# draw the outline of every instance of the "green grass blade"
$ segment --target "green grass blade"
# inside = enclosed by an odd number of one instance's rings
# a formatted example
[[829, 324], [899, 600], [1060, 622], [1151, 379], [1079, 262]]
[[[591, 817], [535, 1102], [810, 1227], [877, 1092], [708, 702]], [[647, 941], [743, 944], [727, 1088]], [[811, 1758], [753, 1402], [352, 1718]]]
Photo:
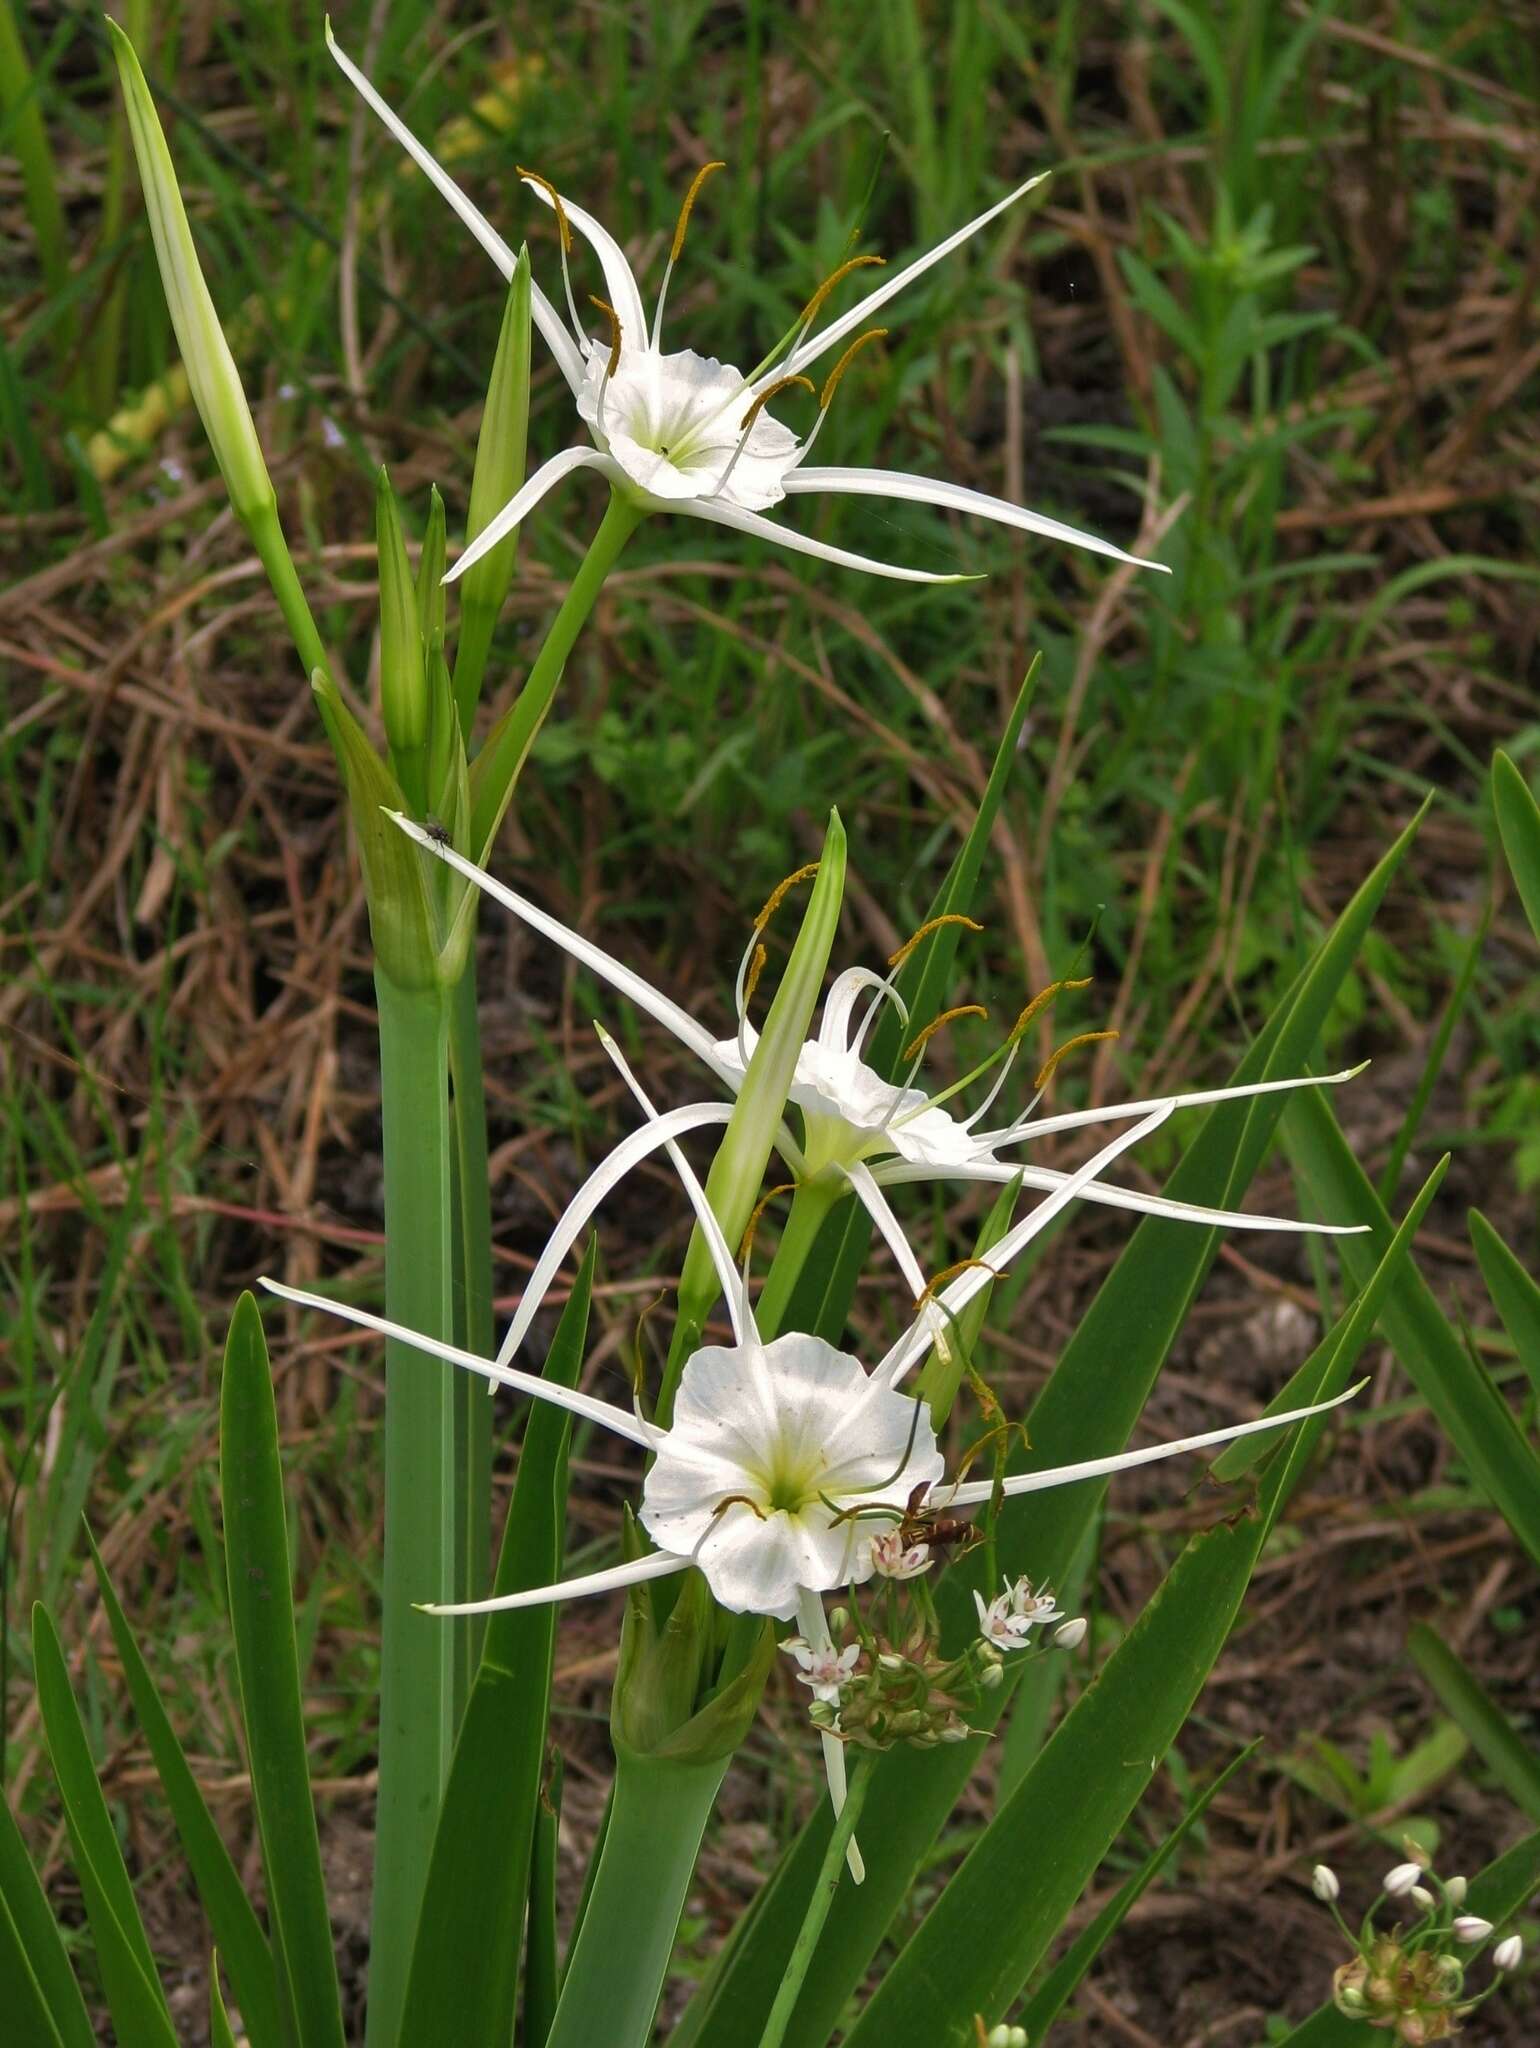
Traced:
[[1121, 1925], [1129, 1911], [1160, 1874], [1229, 1779], [1253, 1757], [1260, 1745], [1260, 1738], [1239, 1752], [1190, 1806], [1177, 1826], [1171, 1831], [1076, 1940], [1031, 1998], [1019, 2018], [1030, 2040], [1041, 2041], [1079, 1985], [1104, 1946]]
[[237, 1302], [226, 1345], [221, 1397], [220, 1470], [231, 1621], [253, 1788], [276, 1952], [282, 1959], [299, 2048], [342, 2048], [343, 2035], [338, 1984], [324, 1889], [306, 1749], [277, 1420], [267, 1349], [256, 1302], [248, 1291]]
[[68, 288], [71, 239], [60, 196], [57, 171], [43, 119], [42, 99], [8, 0], [0, 0], [0, 152], [14, 157], [20, 166], [27, 207], [37, 244], [43, 280], [51, 296], [62, 294]]
[[[1266, 1538], [1327, 1422], [1321, 1416], [1294, 1429], [1268, 1465], [1254, 1501], [1190, 1540], [1157, 1593], [1087, 1691], [1082, 1694], [889, 1971], [846, 2041], [849, 2048], [967, 2048], [975, 2011], [998, 2018], [1018, 1995], [1174, 1742], [1228, 1635]], [[1328, 1398], [1339, 1390], [1375, 1326], [1392, 1272], [1404, 1261], [1413, 1231], [1404, 1225], [1382, 1256], [1378, 1272], [1335, 1326], [1309, 1400]], [[969, 1942], [966, 1929], [988, 1924], [989, 1940]]]
[[95, 1944], [104, 1991], [120, 2040], [175, 2048], [175, 2034], [132, 1887], [97, 1774], [57, 1633], [47, 1612], [39, 1605], [33, 1611], [33, 1650], [39, 1708], [63, 1804], [76, 1867]]
[[[1536, 1831], [1499, 1858], [1471, 1881], [1464, 1910], [1489, 1920], [1498, 1929], [1523, 1907], [1540, 1881], [1540, 1831]], [[1366, 2028], [1363, 2022], [1343, 2015], [1327, 2003], [1280, 2042], [1277, 2048], [1365, 2048], [1385, 2039], [1383, 2033]], [[1323, 1938], [1330, 1938], [1323, 1919]]]
[[0, 2010], [11, 2011], [14, 1996], [18, 2013], [26, 2010], [30, 1993], [21, 1981], [23, 1975], [35, 1987], [53, 2030], [51, 2037], [67, 2048], [95, 2048], [95, 2034], [55, 1918], [30, 1859], [6, 1797], [0, 1796], [0, 1903], [4, 1910], [4, 1928], [0, 1930]]
[[1534, 1821], [1540, 1821], [1540, 1757], [1526, 1744], [1502, 1710], [1459, 1657], [1425, 1623], [1415, 1624], [1408, 1635], [1408, 1650], [1432, 1690], [1517, 1805]]
[[560, 1751], [550, 1751], [547, 1774], [536, 1809], [532, 1847], [523, 2006], [525, 2048], [543, 2048], [553, 2020], [560, 1987], [557, 1935], [557, 1855], [563, 1783], [563, 1764]]
[[1540, 1286], [1480, 1211], [1472, 1210], [1468, 1216], [1468, 1227], [1487, 1290], [1537, 1396], [1540, 1401]]
[[[210, 2048], [238, 2048], [222, 1997], [219, 1979], [219, 1957], [216, 1949], [211, 1956], [209, 1977], [210, 1993]], [[247, 2025], [245, 2012], [242, 2008], [243, 2027]]]
[[100, 1594], [134, 1705], [136, 1718], [154, 1761], [201, 1902], [217, 1942], [223, 1949], [251, 2048], [286, 2048], [287, 2035], [275, 1966], [263, 1930], [159, 1698], [153, 1680], [114, 1589], [91, 1532], [86, 1530]]
[[[1430, 1289], [1413, 1266], [1407, 1266], [1394, 1284], [1384, 1311], [1385, 1333], [1416, 1387], [1459, 1452], [1474, 1480], [1505, 1516], [1513, 1533], [1535, 1559], [1540, 1560], [1540, 1462], [1488, 1375], [1440, 1310]], [[1360, 1285], [1392, 1232], [1388, 1217], [1342, 1135], [1330, 1106], [1311, 1090], [1291, 1102], [1286, 1124], [1290, 1152], [1324, 1215], [1369, 1223], [1369, 1233], [1336, 1240], [1345, 1271]]]
[[[1106, 1453], [1126, 1441], [1214, 1255], [1215, 1234], [1157, 1218], [1141, 1222], [1028, 1417], [1032, 1440], [1059, 1462]], [[788, 2038], [788, 2048], [823, 2048], [971, 1773], [978, 1744], [891, 1753], [878, 1767], [863, 1815], [861, 1837], [869, 1874], [862, 1888], [841, 1887]], [[704, 2016], [686, 2015], [688, 2048], [735, 2048], [767, 2011], [815, 1882], [829, 1825], [826, 1805], [820, 1805], [771, 1878], [752, 1926], [703, 1986]], [[1362, 884], [1235, 1071], [1239, 1084], [1302, 1070], [1421, 818], [1420, 811]], [[1283, 1097], [1219, 1105], [1208, 1114], [1164, 1191], [1179, 1200], [1232, 1205], [1241, 1198], [1272, 1140]], [[1000, 1528], [1000, 1568], [1062, 1582], [1095, 1517], [1104, 1488], [1089, 1484], [1052, 1497], [1045, 1492], [1010, 1504]], [[938, 1590], [953, 1631], [969, 1626], [972, 1581], [966, 1566], [949, 1573]], [[989, 1711], [1003, 1712], [1012, 1692], [1008, 1684], [990, 1697]]]
[[[557, 1610], [546, 1607], [496, 1613], [488, 1618], [480, 1666], [459, 1734], [423, 1893], [422, 1913], [407, 1982], [401, 2040], [409, 2048], [429, 2048], [442, 2037], [447, 2012], [466, 2041], [508, 2041], [513, 2031], [519, 1948], [544, 1760]], [[531, 1409], [494, 1583], [498, 1594], [551, 1582], [560, 1576], [570, 1417], [543, 1401]], [[546, 1377], [565, 1386], [575, 1382], [584, 1354], [595, 1254], [591, 1240], [547, 1359]], [[469, 1625], [462, 1620], [421, 1617], [425, 1624], [445, 1629]]]
[[1493, 804], [1503, 848], [1532, 929], [1540, 940], [1540, 808], [1515, 763], [1500, 749], [1494, 756], [1492, 772]]
[[0, 1889], [0, 2010], [4, 2010], [8, 2027], [16, 2029], [15, 2039], [36, 2044], [36, 2048], [66, 2048], [29, 1960], [26, 1949], [6, 1903], [4, 1892]]

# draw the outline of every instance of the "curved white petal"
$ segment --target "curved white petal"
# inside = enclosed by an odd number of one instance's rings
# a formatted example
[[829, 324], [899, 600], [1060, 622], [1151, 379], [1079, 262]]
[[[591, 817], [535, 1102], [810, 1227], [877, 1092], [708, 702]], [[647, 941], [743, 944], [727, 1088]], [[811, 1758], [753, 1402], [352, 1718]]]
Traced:
[[[1330, 1235], [1359, 1234], [1371, 1226], [1361, 1225], [1342, 1226], [1302, 1219], [1203, 1207], [1097, 1180], [1080, 1188], [1080, 1198], [1118, 1209], [1209, 1227]], [[1053, 1191], [1072, 1176], [1058, 1170], [1036, 1167], [1007, 1160], [985, 1160], [932, 1167], [895, 1159], [876, 1163], [871, 1173], [881, 1187], [939, 1179], [974, 1180], [1004, 1185], [1020, 1176], [1024, 1187]]]
[[480, 1614], [554, 1604], [578, 1598], [601, 1595], [689, 1568], [690, 1558], [661, 1553], [653, 1553], [628, 1563], [542, 1587], [465, 1603], [422, 1603], [420, 1611], [442, 1616]]
[[499, 1348], [496, 1363], [501, 1367], [509, 1364], [526, 1337], [557, 1273], [600, 1202], [632, 1169], [657, 1148], [690, 1131], [714, 1124], [725, 1124], [733, 1113], [731, 1104], [701, 1103], [673, 1110], [626, 1136], [597, 1166], [562, 1213], [527, 1282], [517, 1310]]
[[[1007, 1266], [1034, 1237], [1124, 1151], [1157, 1128], [1172, 1114], [1169, 1099], [1071, 1174], [979, 1260], [935, 1297], [942, 1309], [954, 1316]], [[930, 1320], [923, 1314], [893, 1347], [876, 1370], [875, 1379], [893, 1386], [930, 1346], [934, 1337]]]
[[[798, 1622], [804, 1639], [813, 1651], [832, 1651], [833, 1646], [822, 1602], [816, 1593], [803, 1589], [798, 1598]], [[834, 1735], [821, 1731], [823, 1756], [832, 1810], [836, 1820], [843, 1809], [847, 1794], [846, 1762], [843, 1743]], [[865, 1877], [864, 1861], [853, 1836], [846, 1849], [846, 1860], [853, 1882], [861, 1884]]]
[[981, 579], [974, 576], [951, 573], [924, 572], [889, 564], [812, 539], [759, 514], [716, 500], [704, 498], [689, 500], [656, 500], [656, 509], [667, 510], [740, 531], [795, 552], [890, 579], [925, 584], [949, 584]]
[[[627, 346], [641, 349], [647, 346], [649, 324], [632, 270], [618, 242], [591, 214], [561, 194], [562, 208], [571, 225], [587, 239], [598, 256], [604, 272], [609, 300], [621, 324], [623, 354]], [[526, 175], [523, 182], [546, 206], [555, 211], [551, 193]]]
[[658, 1434], [630, 1413], [591, 1395], [494, 1362], [356, 1307], [293, 1288], [264, 1276], [259, 1283], [266, 1291], [289, 1302], [326, 1313], [399, 1342], [529, 1396], [542, 1399], [600, 1425], [650, 1451]]
[[[506, 280], [512, 277], [516, 262], [514, 252], [436, 160], [396, 115], [337, 44], [327, 20], [324, 37], [332, 57], [384, 125], [422, 171], [492, 259]], [[560, 316], [537, 285], [531, 283], [532, 315], [570, 388], [576, 393], [585, 373], [584, 361]]]
[[399, 812], [388, 812], [393, 821], [412, 838], [624, 996], [694, 1053], [726, 1087], [735, 1093], [742, 1083], [743, 1074], [726, 1067], [717, 1055], [711, 1034], [682, 1009], [632, 970], [467, 859]]
[[925, 1276], [897, 1217], [883, 1195], [869, 1168], [863, 1163], [857, 1162], [843, 1169], [855, 1192], [893, 1253], [901, 1274], [916, 1301], [926, 1293], [927, 1284]]
[[920, 257], [892, 275], [845, 314], [814, 335], [771, 373], [776, 376], [798, 373], [855, 330], [865, 327], [879, 308], [1020, 199], [1049, 175], [1046, 171], [1032, 177]]
[[[1154, 1100], [1117, 1103], [1039, 1118], [1031, 1118], [996, 1131], [976, 1134], [979, 1142], [999, 1145], [1079, 1127], [1144, 1114], [1154, 1107]], [[1364, 1062], [1354, 1068], [1323, 1076], [1302, 1076], [1232, 1087], [1191, 1092], [1172, 1097], [1177, 1110], [1315, 1086], [1336, 1086], [1359, 1076], [1369, 1063]]]
[[1112, 543], [1053, 518], [1021, 508], [1005, 500], [959, 485], [906, 472], [873, 469], [825, 466], [790, 470], [781, 483], [785, 494], [840, 494], [911, 500], [986, 518], [1030, 533], [1078, 547], [1129, 564], [1169, 572], [1169, 566], [1127, 553]]
[[446, 584], [453, 583], [518, 527], [531, 509], [563, 478], [581, 468], [598, 468], [609, 474], [615, 466], [604, 453], [590, 446], [582, 445], [560, 451], [540, 467], [465, 549], [445, 574], [443, 580]]
[[[1361, 1381], [1331, 1400], [1132, 1452], [1085, 1461], [1032, 1474], [1009, 1476], [1002, 1482], [1005, 1495], [1012, 1497], [1102, 1476], [1286, 1426], [1325, 1412], [1355, 1397], [1368, 1382]], [[990, 1499], [994, 1489], [992, 1481], [975, 1481], [940, 1491], [940, 1499], [949, 1505], [975, 1505]]]
[[[696, 1215], [726, 1299], [735, 1336], [740, 1344], [759, 1344], [758, 1334], [744, 1279], [738, 1269], [719, 1222], [695, 1174], [675, 1143], [666, 1139], [668, 1153]], [[596, 1027], [602, 1045], [651, 1123], [659, 1120], [659, 1115], [629, 1066], [615, 1041], [600, 1025]]]
[[876, 991], [873, 1008], [885, 1000], [893, 1002], [902, 1020], [907, 1023], [907, 1009], [891, 980], [862, 965], [844, 970], [836, 977], [824, 1001], [817, 1039], [825, 1051], [840, 1057], [850, 1053], [849, 1023], [855, 1004], [866, 989]]

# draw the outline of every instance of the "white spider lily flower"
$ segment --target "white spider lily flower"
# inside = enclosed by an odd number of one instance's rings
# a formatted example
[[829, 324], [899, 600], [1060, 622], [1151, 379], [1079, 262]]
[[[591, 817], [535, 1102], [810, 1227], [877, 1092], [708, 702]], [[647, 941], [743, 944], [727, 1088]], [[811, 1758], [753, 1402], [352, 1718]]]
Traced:
[[[331, 1314], [598, 1423], [650, 1452], [639, 1520], [658, 1548], [646, 1556], [571, 1580], [468, 1603], [429, 1604], [427, 1612], [448, 1615], [527, 1607], [604, 1593], [697, 1566], [722, 1608], [798, 1620], [802, 1638], [816, 1655], [832, 1651], [822, 1593], [867, 1580], [875, 1569], [860, 1517], [904, 1520], [916, 1496], [945, 1509], [983, 1504], [997, 1491], [995, 1481], [948, 1484], [925, 1400], [902, 1392], [902, 1381], [931, 1347], [930, 1324], [919, 1316], [872, 1371], [816, 1336], [793, 1331], [762, 1341], [744, 1282], [698, 1180], [670, 1134], [665, 1144], [705, 1238], [728, 1309], [734, 1343], [697, 1349], [685, 1363], [668, 1429], [586, 1393], [554, 1384], [357, 1308], [264, 1279], [261, 1285], [283, 1299]], [[1114, 1139], [935, 1298], [949, 1315], [957, 1315], [1100, 1170], [1170, 1116], [1169, 1099]], [[1340, 1404], [1355, 1388], [1333, 1400], [1155, 1446], [1033, 1473], [1008, 1475], [998, 1487], [1008, 1497], [1093, 1478], [1288, 1425]], [[836, 1814], [846, 1793], [843, 1745], [825, 1730], [824, 1761]], [[611, 1039], [602, 1041], [654, 1130], [664, 1125]], [[1010, 1633], [1026, 1632], [1009, 1587], [1002, 1599]], [[852, 1844], [851, 1867], [859, 1881], [860, 1857]]]
[[929, 1544], [922, 1542], [906, 1544], [898, 1528], [893, 1526], [870, 1540], [870, 1564], [873, 1575], [900, 1582], [912, 1580], [927, 1571], [933, 1561]]
[[799, 1667], [796, 1679], [810, 1688], [814, 1699], [837, 1705], [860, 1656], [860, 1643], [854, 1643], [837, 1652], [833, 1647], [814, 1647], [799, 1636], [791, 1636], [781, 1643], [780, 1649], [794, 1658]]
[[[819, 1029], [799, 1053], [788, 1101], [802, 1118], [801, 1143], [783, 1123], [776, 1146], [800, 1180], [826, 1174], [854, 1191], [888, 1244], [917, 1300], [929, 1292], [919, 1265], [884, 1191], [891, 1186], [933, 1179], [1008, 1183], [1019, 1175], [1025, 1188], [1051, 1193], [1064, 1189], [1069, 1174], [1001, 1155], [1026, 1142], [1064, 1131], [1146, 1116], [1165, 1102], [1185, 1109], [1305, 1087], [1337, 1085], [1363, 1070], [1250, 1084], [1043, 1116], [1028, 1111], [995, 1129], [979, 1129], [1010, 1072], [1015, 1046], [1006, 1050], [1001, 1072], [980, 1107], [962, 1120], [943, 1104], [955, 1088], [933, 1094], [885, 1080], [861, 1056], [880, 1004], [898, 1001], [891, 977], [854, 967], [836, 976], [825, 999]], [[694, 1055], [731, 1097], [741, 1088], [757, 1035], [743, 1013], [753, 943], [740, 966], [737, 983], [740, 1026], [737, 1037], [723, 1041], [641, 976], [398, 812], [390, 814], [403, 831], [640, 1008]], [[685, 1106], [632, 1134], [600, 1163], [564, 1213], [534, 1269], [497, 1356], [506, 1366], [524, 1341], [554, 1279], [602, 1199], [645, 1155], [690, 1129], [728, 1120], [729, 1104], [702, 1102]], [[1364, 1228], [1208, 1208], [1096, 1180], [1078, 1184], [1081, 1197], [1114, 1208], [1215, 1227], [1347, 1235]], [[926, 1300], [920, 1310], [936, 1342], [946, 1345], [948, 1322], [936, 1303]]]
[[[1045, 173], [1027, 180], [869, 293], [855, 308], [814, 331], [829, 292], [849, 271], [878, 260], [860, 257], [840, 266], [754, 371], [747, 373], [694, 351], [662, 349], [662, 321], [667, 289], [697, 194], [713, 163], [696, 175], [681, 210], [657, 300], [650, 316], [625, 254], [604, 226], [535, 173], [520, 170], [521, 181], [555, 214], [560, 239], [567, 320], [536, 286], [531, 310], [594, 445], [564, 450], [538, 469], [461, 556], [448, 576], [457, 577], [506, 537], [555, 484], [578, 468], [595, 469], [646, 513], [669, 511], [757, 536], [795, 552], [902, 581], [947, 582], [967, 579], [907, 569], [820, 542], [763, 516], [791, 494], [835, 494], [911, 500], [973, 515], [1139, 566], [1161, 568], [1065, 523], [957, 484], [899, 471], [805, 465], [841, 377], [854, 352], [879, 332], [868, 324], [881, 307], [1041, 183]], [[327, 24], [327, 47], [344, 73], [507, 279], [513, 274], [515, 252], [338, 47]], [[806, 370], [851, 335], [856, 335], [822, 383], [812, 427], [800, 437], [768, 412], [766, 402], [792, 385], [815, 391]], [[577, 310], [567, 264], [574, 229], [589, 244], [602, 269], [607, 297], [595, 301], [607, 329], [596, 339]]]

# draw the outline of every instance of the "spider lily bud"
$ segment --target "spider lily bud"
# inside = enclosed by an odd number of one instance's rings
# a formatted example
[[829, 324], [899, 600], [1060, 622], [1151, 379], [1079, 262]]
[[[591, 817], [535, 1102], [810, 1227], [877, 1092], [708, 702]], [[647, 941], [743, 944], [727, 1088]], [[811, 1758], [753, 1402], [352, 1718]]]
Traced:
[[706, 1697], [716, 1679], [716, 1614], [704, 1579], [694, 1572], [684, 1575], [670, 1613], [660, 1625], [656, 1617], [651, 1588], [643, 1583], [630, 1589], [622, 1632], [619, 1663], [612, 1697], [611, 1732], [617, 1755], [671, 1765], [694, 1766], [724, 1762], [739, 1747], [751, 1724], [775, 1653], [775, 1635], [768, 1622], [761, 1624], [755, 1648], [742, 1670], [711, 1697]]
[[1311, 1882], [1312, 1891], [1317, 1898], [1326, 1903], [1335, 1903], [1340, 1895], [1340, 1884], [1334, 1872], [1328, 1867], [1319, 1863], [1313, 1870]]
[[1426, 1912], [1431, 1911], [1435, 1903], [1434, 1895], [1425, 1886], [1417, 1885], [1412, 1887], [1408, 1895], [1409, 1899]]
[[1388, 1896], [1396, 1898], [1405, 1896], [1421, 1883], [1422, 1869], [1416, 1862], [1406, 1862], [1394, 1867], [1383, 1880], [1383, 1889]]
[[[467, 541], [473, 541], [519, 490], [525, 479], [530, 370], [531, 276], [528, 250], [523, 248], [511, 279], [478, 438], [467, 519]], [[517, 530], [473, 564], [461, 582], [460, 629], [455, 662], [455, 695], [462, 725], [468, 732], [477, 703], [490, 642], [513, 575], [517, 546]]]
[[1075, 1617], [1060, 1625], [1054, 1632], [1051, 1639], [1055, 1647], [1065, 1650], [1074, 1650], [1085, 1640], [1088, 1624], [1085, 1617]]
[[238, 518], [249, 528], [273, 517], [276, 500], [236, 367], [201, 271], [164, 135], [132, 44], [126, 34], [109, 18], [106, 25], [111, 35], [163, 287], [190, 388]]
[[1466, 1914], [1457, 1917], [1453, 1923], [1453, 1931], [1456, 1939], [1463, 1943], [1473, 1945], [1486, 1940], [1493, 1932], [1493, 1923], [1477, 1915]]
[[382, 714], [394, 768], [416, 810], [426, 807], [426, 788], [421, 757], [428, 741], [429, 715], [425, 660], [415, 593], [396, 504], [386, 471], [381, 467], [377, 477], [376, 522], [380, 600], [380, 689]]
[[1492, 1954], [1493, 1965], [1500, 1971], [1510, 1971], [1516, 1969], [1522, 1961], [1524, 1945], [1521, 1937], [1516, 1934], [1507, 1937], [1496, 1945]]

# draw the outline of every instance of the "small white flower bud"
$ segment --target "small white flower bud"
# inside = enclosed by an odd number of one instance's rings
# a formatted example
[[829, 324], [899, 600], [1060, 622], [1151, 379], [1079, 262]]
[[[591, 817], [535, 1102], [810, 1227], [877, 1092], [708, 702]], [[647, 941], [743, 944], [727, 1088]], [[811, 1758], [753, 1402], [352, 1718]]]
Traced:
[[951, 1722], [940, 1730], [940, 1740], [945, 1743], [959, 1743], [967, 1740], [970, 1732], [966, 1726], [959, 1722]]
[[1513, 1934], [1503, 1939], [1493, 1950], [1492, 1961], [1498, 1970], [1509, 1971], [1517, 1968], [1522, 1960], [1523, 1952], [1523, 1940], [1519, 1935]]
[[1383, 1888], [1386, 1894], [1392, 1897], [1403, 1897], [1421, 1882], [1422, 1868], [1416, 1862], [1405, 1862], [1394, 1867], [1383, 1880]]
[[1445, 1892], [1448, 1903], [1456, 1909], [1463, 1905], [1467, 1890], [1467, 1881], [1465, 1877], [1457, 1875], [1449, 1879], [1445, 1886]]
[[1408, 1897], [1425, 1912], [1431, 1911], [1435, 1903], [1434, 1895], [1424, 1886], [1417, 1885], [1412, 1887]]
[[1340, 1895], [1340, 1884], [1334, 1872], [1323, 1864], [1318, 1864], [1312, 1872], [1311, 1887], [1316, 1898], [1327, 1903], [1335, 1903]]
[[997, 1660], [985, 1664], [979, 1674], [978, 1684], [985, 1689], [994, 1689], [1004, 1682], [1004, 1671], [1002, 1666]]
[[882, 1668], [891, 1671], [902, 1671], [905, 1667], [905, 1660], [899, 1655], [892, 1653], [879, 1653], [878, 1662]]
[[1088, 1624], [1086, 1618], [1081, 1616], [1066, 1621], [1053, 1632], [1052, 1641], [1055, 1647], [1068, 1651], [1077, 1648], [1085, 1639]]
[[838, 1606], [829, 1613], [829, 1627], [832, 1636], [837, 1639], [847, 1631], [850, 1625], [850, 1613], [847, 1607]]
[[1484, 1941], [1494, 1930], [1491, 1922], [1479, 1916], [1467, 1914], [1456, 1917], [1453, 1923], [1453, 1931], [1456, 1939], [1463, 1943], [1474, 1944]]
[[1028, 2048], [1028, 2037], [1025, 2029], [1019, 2026], [1002, 2023], [991, 2029], [986, 2038], [986, 2048]]

